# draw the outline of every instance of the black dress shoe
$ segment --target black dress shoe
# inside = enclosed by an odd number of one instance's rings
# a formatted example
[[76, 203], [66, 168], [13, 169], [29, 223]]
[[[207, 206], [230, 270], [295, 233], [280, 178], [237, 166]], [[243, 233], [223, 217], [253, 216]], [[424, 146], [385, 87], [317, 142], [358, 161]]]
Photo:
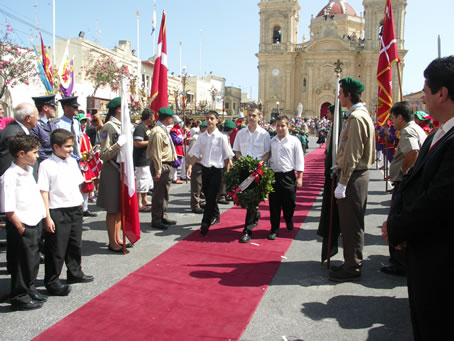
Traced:
[[166, 224], [167, 225], [176, 225], [177, 222], [174, 220], [163, 218], [162, 219], [162, 223]]
[[62, 285], [59, 287], [54, 288], [50, 287], [46, 287], [47, 291], [48, 291], [49, 295], [54, 296], [66, 296], [70, 293], [71, 289], [71, 286], [69, 285]]
[[45, 258], [44, 253], [43, 255], [40, 251], [39, 256], [40, 254], [40, 264], [44, 264], [45, 262]]
[[290, 222], [286, 224], [288, 230], [290, 231], [294, 229], [294, 225], [293, 222]]
[[275, 240], [278, 235], [278, 233], [276, 232], [270, 232], [268, 236], [267, 237], [268, 240]]
[[14, 311], [22, 311], [38, 309], [42, 307], [43, 306], [43, 302], [42, 301], [32, 300], [30, 302], [26, 303], [22, 303], [18, 304], [12, 303], [11, 308]]
[[360, 280], [361, 276], [361, 272], [359, 271], [347, 271], [344, 269], [340, 269], [342, 270], [335, 271], [331, 271], [330, 270], [328, 279], [332, 281], [339, 282], [349, 282], [356, 281]]
[[387, 266], [383, 266], [380, 270], [384, 273], [397, 276], [406, 276], [406, 271], [402, 269], [402, 268], [395, 265], [391, 265]]
[[167, 230], [169, 227], [169, 225], [167, 225], [162, 222], [156, 223], [152, 222], [151, 225], [152, 228], [162, 230]]
[[200, 203], [199, 205], [203, 210], [205, 207], [206, 203], [204, 202], [202, 203]]
[[42, 302], [46, 302], [48, 297], [38, 292], [34, 292], [29, 294], [32, 299], [32, 300]]
[[200, 233], [204, 236], [208, 233], [209, 227], [210, 226], [206, 224], [202, 224], [200, 228]]
[[[112, 248], [109, 244], [108, 249], [109, 251], [117, 253], [123, 253], [123, 247], [118, 248], [120, 249], [116, 249]], [[130, 253], [128, 252], [130, 251], [126, 250], [126, 254]]]
[[98, 215], [97, 213], [89, 211], [90, 210], [87, 210], [83, 212], [83, 216], [86, 217], [97, 217]]
[[68, 277], [66, 282], [69, 284], [82, 283], [87, 283], [92, 282], [94, 281], [94, 277], [90, 275], [84, 275], [80, 277]]
[[213, 217], [210, 223], [210, 225], [214, 225], [220, 222], [220, 217]]
[[224, 199], [223, 199], [219, 200], [217, 202], [218, 204], [222, 204], [225, 205], [230, 203], [226, 200]]
[[192, 212], [198, 214], [203, 214], [204, 212], [205, 211], [201, 208], [196, 208], [192, 209]]
[[245, 232], [244, 231], [239, 241], [241, 243], [248, 243], [251, 239], [251, 237], [249, 233]]

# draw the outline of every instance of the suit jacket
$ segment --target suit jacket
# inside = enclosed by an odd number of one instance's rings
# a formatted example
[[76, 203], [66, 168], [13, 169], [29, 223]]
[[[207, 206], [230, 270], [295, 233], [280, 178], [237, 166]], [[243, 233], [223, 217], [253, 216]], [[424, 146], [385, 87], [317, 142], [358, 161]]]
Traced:
[[10, 166], [13, 158], [9, 151], [9, 139], [15, 136], [20, 133], [26, 134], [21, 127], [16, 121], [13, 121], [3, 129], [0, 133], [0, 177]]
[[453, 215], [452, 211], [454, 195], [454, 128], [452, 128], [430, 149], [435, 132], [429, 135], [421, 148], [419, 155], [411, 172], [405, 177], [393, 199], [387, 224], [390, 243], [396, 245], [404, 241], [420, 248], [433, 248], [448, 247], [452, 241], [448, 237], [452, 236]]

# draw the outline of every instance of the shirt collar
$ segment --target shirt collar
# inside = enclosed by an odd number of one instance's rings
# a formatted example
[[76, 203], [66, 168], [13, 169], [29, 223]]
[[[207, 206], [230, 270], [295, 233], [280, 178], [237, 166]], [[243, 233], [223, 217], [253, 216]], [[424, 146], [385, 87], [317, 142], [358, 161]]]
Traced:
[[69, 158], [63, 159], [62, 159], [53, 153], [52, 154], [50, 157], [50, 158], [59, 163], [61, 162], [66, 163], [68, 163]]
[[115, 124], [120, 125], [121, 125], [121, 121], [116, 118], [117, 117], [111, 116], [110, 121]]
[[16, 121], [18, 124], [24, 131], [26, 135], [29, 135], [30, 133], [28, 128], [20, 122], [16, 120]]
[[212, 134], [209, 134], [208, 129], [206, 131], [207, 136], [216, 136], [219, 132], [218, 128], [215, 128], [215, 129]]
[[27, 170], [25, 170], [14, 162], [13, 160], [11, 163], [11, 167], [16, 170], [15, 171], [16, 173], [23, 176], [31, 174], [30, 172], [34, 171], [32, 167], [28, 165], [26, 166]]
[[40, 114], [39, 119], [39, 120], [45, 123], [49, 122], [48, 121], [48, 120], [45, 116], [41, 116]]
[[440, 125], [440, 129], [442, 129], [444, 133], [448, 132], [450, 129], [454, 127], [454, 117], [451, 118], [443, 124]]

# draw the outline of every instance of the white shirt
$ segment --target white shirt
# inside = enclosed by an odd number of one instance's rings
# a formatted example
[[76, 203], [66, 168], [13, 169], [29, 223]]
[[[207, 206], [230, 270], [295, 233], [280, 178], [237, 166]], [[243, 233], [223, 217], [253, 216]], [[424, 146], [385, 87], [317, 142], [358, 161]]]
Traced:
[[450, 129], [454, 127], [454, 117], [452, 117], [452, 118], [445, 122], [444, 124], [440, 125], [439, 129], [436, 132], [433, 139], [431, 144], [431, 148], [447, 133]]
[[44, 203], [37, 184], [33, 176], [33, 168], [27, 165], [27, 171], [12, 162], [11, 165], [0, 178], [0, 212], [14, 212], [22, 223], [31, 226], [36, 226], [42, 219], [46, 217], [46, 213]]
[[205, 167], [224, 168], [224, 160], [234, 157], [234, 154], [226, 137], [216, 128], [212, 134], [208, 134], [208, 130], [201, 134], [199, 136], [192, 147], [189, 153], [189, 156], [194, 157], [201, 160], [200, 163]]
[[257, 126], [256, 130], [252, 134], [248, 127], [241, 129], [237, 134], [233, 146], [233, 150], [240, 152], [244, 156], [251, 156], [256, 159], [261, 160], [265, 154], [269, 152], [270, 150], [271, 139], [269, 134], [266, 130], [259, 126]]
[[281, 141], [276, 135], [271, 141], [271, 147], [270, 168], [275, 172], [288, 172], [294, 170], [300, 172], [304, 172], [304, 156], [302, 148], [301, 143], [297, 137], [287, 134]]
[[50, 158], [42, 162], [39, 167], [38, 186], [41, 191], [45, 191], [49, 193], [49, 209], [64, 208], [80, 206], [83, 202], [83, 198], [79, 188], [79, 185], [85, 181], [75, 159], [71, 157], [63, 160], [54, 154], [52, 154]]

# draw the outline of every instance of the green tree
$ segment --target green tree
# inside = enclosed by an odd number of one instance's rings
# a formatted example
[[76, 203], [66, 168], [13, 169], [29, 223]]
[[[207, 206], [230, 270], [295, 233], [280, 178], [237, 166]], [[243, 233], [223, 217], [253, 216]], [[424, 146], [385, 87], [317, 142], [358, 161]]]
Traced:
[[8, 24], [5, 24], [6, 30], [2, 35], [0, 42], [0, 99], [2, 98], [8, 88], [12, 88], [17, 85], [24, 83], [28, 85], [31, 79], [37, 76], [37, 70], [35, 56], [31, 49], [24, 48], [14, 44], [10, 37], [13, 31], [12, 27]]
[[127, 77], [128, 79], [131, 75], [127, 65], [118, 66], [116, 62], [110, 57], [106, 55], [102, 55], [98, 57], [94, 57], [93, 55], [89, 55], [88, 59], [89, 63], [88, 64], [89, 66], [84, 68], [86, 78], [93, 83], [94, 89], [92, 97], [94, 96], [99, 88], [109, 86], [112, 91], [117, 92], [120, 88], [120, 81], [122, 77]]

